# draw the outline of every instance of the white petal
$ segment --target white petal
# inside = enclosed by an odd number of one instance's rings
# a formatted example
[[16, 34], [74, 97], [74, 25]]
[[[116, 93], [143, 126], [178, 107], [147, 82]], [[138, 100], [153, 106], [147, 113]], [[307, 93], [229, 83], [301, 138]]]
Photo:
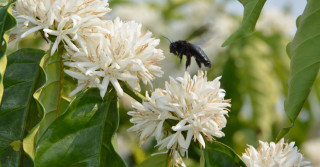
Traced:
[[82, 84], [83, 85], [80, 85], [75, 89], [71, 92], [70, 93], [68, 96], [70, 97], [74, 96], [74, 95], [82, 90], [84, 90], [82, 89], [86, 86]]
[[80, 80], [85, 80], [86, 78], [86, 76], [76, 72], [69, 70], [65, 70], [63, 71], [72, 77]]
[[203, 147], [204, 149], [205, 147], [205, 142], [201, 134], [199, 133], [197, 137], [197, 139], [199, 142]]
[[180, 131], [181, 127], [185, 125], [187, 121], [188, 120], [183, 119], [185, 120], [181, 120], [177, 125], [172, 127], [173, 130], [176, 131]]
[[20, 37], [23, 38], [30, 34], [39, 30], [43, 28], [41, 26], [37, 26], [32, 28], [31, 28], [22, 34]]
[[161, 141], [159, 140], [161, 139], [163, 135], [162, 132], [163, 124], [165, 120], [163, 120], [159, 122], [155, 131], [155, 137], [157, 141]]
[[50, 55], [52, 56], [57, 49], [59, 42], [60, 44], [61, 38], [62, 37], [58, 36], [55, 41], [53, 45], [52, 46], [51, 52]]
[[67, 43], [70, 48], [77, 52], [79, 52], [79, 49], [76, 47], [78, 46], [76, 46], [70, 41], [69, 37], [68, 37], [64, 35], [62, 37], [65, 42]]
[[117, 91], [117, 93], [121, 96], [123, 96], [123, 90], [120, 85], [118, 81], [119, 80], [114, 79], [116, 78], [111, 78], [111, 82], [114, 87]]
[[109, 83], [109, 77], [104, 77], [101, 84], [102, 88], [101, 90], [100, 88], [100, 96], [103, 98], [104, 97], [108, 87]]

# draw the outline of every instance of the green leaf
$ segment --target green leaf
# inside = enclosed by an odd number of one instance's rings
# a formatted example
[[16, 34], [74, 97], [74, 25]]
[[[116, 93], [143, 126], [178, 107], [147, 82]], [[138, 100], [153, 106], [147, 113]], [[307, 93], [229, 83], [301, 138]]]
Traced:
[[11, 29], [16, 25], [16, 21], [14, 17], [9, 13], [8, 14], [8, 9], [13, 2], [16, 2], [13, 0], [11, 1], [9, 1], [8, 4], [0, 9], [0, 51], [0, 65], [1, 63], [0, 70], [0, 105], [2, 98], [4, 89], [3, 86], [3, 75], [5, 71], [6, 67], [7, 60], [5, 55], [7, 47], [7, 42], [4, 35], [5, 35], [6, 31], [10, 30]]
[[9, 145], [15, 141], [22, 140], [25, 136], [26, 131], [30, 130], [39, 120], [38, 119], [37, 105], [32, 95], [43, 83], [45, 79], [42, 71], [39, 65], [41, 59], [45, 53], [45, 51], [33, 49], [21, 49], [8, 56], [8, 64], [4, 77], [4, 90], [3, 99], [0, 108], [0, 155], [2, 164], [7, 167], [10, 166], [19, 166], [22, 160], [22, 148], [17, 152]]
[[224, 144], [217, 141], [211, 141], [213, 142], [208, 142], [206, 143], [206, 147], [204, 150], [205, 162], [205, 166], [207, 167], [211, 167], [232, 166], [239, 166], [246, 167], [245, 163], [240, 159], [240, 158], [231, 148]]
[[[68, 104], [67, 100], [63, 98], [63, 78], [64, 74], [63, 69], [63, 62], [61, 57], [63, 54], [64, 49], [60, 47], [59, 46], [59, 51], [54, 53], [52, 56], [46, 55], [43, 66], [42, 66], [45, 71], [47, 77], [47, 81], [43, 88], [36, 93], [35, 96], [39, 101], [39, 102], [44, 108], [46, 117], [47, 116], [54, 116], [51, 121], [51, 122], [59, 115], [64, 112], [65, 109]], [[51, 123], [47, 123], [48, 126]]]
[[58, 52], [51, 56], [48, 54], [43, 58], [41, 66], [45, 72], [47, 79], [45, 85], [39, 89], [34, 93], [34, 97], [39, 105], [39, 109], [41, 112], [41, 121], [36, 125], [25, 139], [24, 138], [23, 144], [25, 152], [34, 160], [35, 144], [36, 146], [40, 138], [52, 122], [57, 118], [59, 114], [64, 113], [69, 103], [69, 99], [63, 94], [68, 92], [63, 88], [70, 86], [70, 83], [67, 78], [65, 83], [64, 80], [66, 78], [63, 72], [63, 63], [61, 59], [62, 51], [63, 53], [63, 48], [60, 47]]
[[[289, 55], [291, 58], [290, 70], [290, 74], [288, 82], [288, 94], [287, 98], [285, 102], [285, 110], [289, 119], [290, 119], [291, 123], [294, 123], [302, 108], [310, 92], [312, 86], [318, 73], [320, 65], [320, 22], [317, 21], [320, 19], [320, 1], [316, 0], [309, 0], [303, 14], [299, 18], [298, 29], [293, 40], [288, 47]], [[288, 132], [290, 128], [286, 128], [281, 131], [277, 137], [277, 141], [284, 137]]]
[[21, 147], [21, 141], [19, 140], [15, 141], [14, 140], [11, 144], [10, 142], [10, 145], [14, 151], [19, 151]]
[[222, 46], [226, 46], [230, 44], [236, 40], [248, 35], [252, 32], [253, 32], [257, 21], [260, 15], [262, 9], [266, 1], [267, 0], [239, 0], [242, 4], [244, 7], [244, 13], [242, 22], [239, 28], [222, 44]]
[[168, 155], [166, 154], [159, 154], [152, 156], [144, 161], [140, 164], [135, 167], [165, 167], [167, 162]]
[[90, 89], [82, 93], [71, 102], [66, 112], [55, 120], [48, 128], [41, 137], [35, 148], [36, 148], [35, 157], [35, 165], [40, 167], [43, 166], [49, 167], [53, 166], [68, 167], [72, 166], [76, 167], [95, 166], [118, 166], [116, 167], [126, 166], [124, 162], [115, 151], [111, 143], [112, 137], [115, 133], [118, 127], [119, 119], [118, 107], [116, 91], [112, 90], [106, 94], [105, 98], [101, 99], [98, 89]]

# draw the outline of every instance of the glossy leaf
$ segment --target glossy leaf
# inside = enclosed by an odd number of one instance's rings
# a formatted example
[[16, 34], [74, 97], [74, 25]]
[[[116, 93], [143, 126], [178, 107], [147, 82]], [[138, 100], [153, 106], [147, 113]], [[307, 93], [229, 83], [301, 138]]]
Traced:
[[53, 121], [57, 118], [57, 116], [65, 111], [69, 103], [69, 99], [65, 98], [63, 92], [64, 87], [71, 84], [64, 82], [63, 63], [61, 60], [61, 56], [63, 49], [58, 49], [60, 50], [51, 56], [47, 55], [42, 59], [44, 59], [41, 66], [45, 72], [47, 79], [45, 85], [36, 91], [34, 95], [35, 98], [39, 104], [39, 110], [41, 110], [41, 121], [35, 126], [27, 137], [23, 141], [24, 145], [24, 149], [33, 160], [34, 160], [35, 145], [37, 144], [39, 140], [42, 135]]
[[230, 166], [240, 166], [244, 167], [246, 166], [242, 160], [240, 158], [231, 148], [224, 144], [216, 141], [214, 141], [206, 143], [206, 147], [204, 150], [205, 163], [205, 167], [211, 167]]
[[226, 46], [230, 44], [236, 40], [243, 37], [248, 35], [252, 32], [253, 32], [257, 21], [260, 15], [262, 9], [266, 1], [267, 0], [239, 0], [242, 4], [244, 7], [244, 13], [242, 22], [240, 26], [222, 45], [222, 46]]
[[[68, 104], [64, 104], [65, 99], [64, 99], [62, 95], [63, 91], [63, 74], [64, 76], [63, 67], [63, 63], [61, 57], [63, 53], [62, 53], [64, 49], [60, 48], [58, 52], [55, 52], [53, 56], [51, 56], [47, 55], [44, 62], [42, 66], [45, 71], [47, 77], [47, 81], [43, 88], [36, 93], [35, 95], [45, 110], [45, 114], [46, 116], [51, 115], [55, 115], [55, 118], [56, 117], [60, 114], [63, 113], [65, 108]], [[65, 105], [64, 108], [60, 108], [63, 107], [60, 105]]]
[[159, 154], [152, 156], [144, 161], [140, 164], [135, 167], [165, 167], [167, 162], [168, 155], [166, 154]]
[[[293, 40], [288, 47], [289, 56], [291, 57], [290, 74], [288, 84], [288, 96], [285, 102], [285, 110], [293, 126], [293, 124], [300, 112], [310, 92], [312, 86], [318, 73], [320, 65], [320, 24], [318, 21], [320, 18], [320, 1], [316, 0], [309, 0], [303, 14], [299, 18], [298, 29]], [[290, 128], [290, 127], [282, 130], [278, 136], [277, 141], [286, 135]]]
[[15, 2], [16, 1], [12, 0], [8, 2], [8, 4], [0, 9], [0, 50], [0, 65], [1, 63], [0, 70], [0, 105], [4, 89], [3, 86], [3, 75], [5, 71], [7, 61], [5, 53], [7, 49], [7, 42], [5, 39], [5, 32], [11, 29], [16, 25], [16, 21], [14, 17], [9, 13], [8, 14], [8, 9], [13, 2]]
[[88, 166], [118, 166], [116, 167], [126, 166], [124, 162], [115, 151], [111, 143], [112, 136], [114, 135], [118, 127], [119, 119], [118, 106], [116, 92], [113, 90], [107, 93], [104, 99], [101, 99], [98, 89], [90, 89], [82, 93], [71, 102], [66, 112], [55, 120], [48, 128], [41, 137], [35, 148], [35, 162], [36, 166], [56, 167], [57, 166], [63, 167], [64, 166], [79, 166], [83, 167]]
[[[27, 132], [37, 123], [38, 119], [37, 105], [32, 95], [44, 82], [45, 79], [42, 71], [39, 65], [41, 60], [45, 53], [45, 51], [33, 49], [21, 49], [8, 56], [7, 68], [4, 77], [4, 94], [0, 109], [0, 152], [1, 162], [5, 167], [14, 166], [20, 166], [23, 160], [22, 159], [23, 152], [22, 147], [18, 147], [21, 143]], [[20, 149], [17, 151], [13, 150], [15, 149]]]

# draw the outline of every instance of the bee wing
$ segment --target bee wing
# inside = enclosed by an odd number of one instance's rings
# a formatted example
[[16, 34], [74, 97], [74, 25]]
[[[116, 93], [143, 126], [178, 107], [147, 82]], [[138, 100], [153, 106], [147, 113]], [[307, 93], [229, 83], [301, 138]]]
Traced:
[[211, 63], [209, 58], [208, 57], [205, 53], [199, 46], [191, 44], [191, 47], [193, 51], [192, 52], [195, 57], [197, 61], [201, 62], [207, 67], [211, 67]]

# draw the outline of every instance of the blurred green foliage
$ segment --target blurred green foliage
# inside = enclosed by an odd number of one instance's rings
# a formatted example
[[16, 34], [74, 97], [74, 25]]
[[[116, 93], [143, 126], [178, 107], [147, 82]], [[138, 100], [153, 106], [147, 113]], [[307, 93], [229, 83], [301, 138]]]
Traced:
[[[272, 33], [267, 33], [262, 29], [256, 29], [254, 33], [234, 42], [229, 46], [216, 51], [207, 53], [213, 64], [212, 69], [203, 69], [208, 71], [208, 77], [211, 80], [218, 76], [222, 76], [221, 82], [222, 86], [226, 91], [226, 99], [232, 99], [232, 105], [228, 119], [227, 127], [223, 129], [225, 137], [216, 139], [232, 148], [239, 154], [243, 153], [248, 144], [258, 146], [258, 140], [270, 141], [274, 141], [276, 136], [283, 127], [287, 127], [290, 123], [284, 111], [284, 103], [287, 93], [287, 81], [289, 76], [290, 60], [286, 52], [287, 44], [292, 40], [293, 36], [278, 31], [272, 31]], [[188, 11], [188, 6], [196, 6], [196, 3], [207, 2], [213, 10], [218, 8], [217, 12], [223, 13], [232, 20], [236, 25], [240, 24], [240, 17], [226, 12], [224, 7], [228, 2], [221, 4], [208, 0], [197, 1], [181, 0], [168, 0], [166, 1], [127, 1], [124, 3], [133, 7], [138, 6], [144, 3], [145, 7], [161, 13], [160, 17], [154, 23], [164, 24], [161, 32], [146, 23], [141, 22], [145, 26], [159, 38], [163, 35], [179, 33], [179, 29], [176, 29], [171, 25], [177, 22], [182, 24], [193, 21], [192, 14], [196, 17], [197, 13], [186, 15], [185, 12]], [[303, 108], [302, 113], [298, 118], [294, 127], [286, 138], [291, 141], [295, 141], [298, 147], [311, 137], [318, 137], [319, 119], [314, 119], [314, 114], [319, 110], [320, 92], [320, 83], [318, 78], [311, 91], [312, 96], [308, 98], [306, 103]], [[208, 24], [208, 20], [201, 20], [194, 22], [191, 26], [183, 27], [184, 35], [180, 36], [167, 36], [172, 40], [177, 40], [176, 37], [193, 41], [200, 41], [212, 38], [219, 32], [215, 31], [212, 34], [212, 24]], [[170, 75], [175, 76], [173, 71], [177, 71], [176, 75], [183, 74], [184, 68], [179, 63], [178, 59], [168, 52], [168, 43], [165, 39], [161, 44], [160, 48], [164, 50], [166, 58], [163, 65], [167, 65], [171, 72]], [[124, 129], [130, 127], [129, 118], [125, 113], [131, 107], [122, 107], [120, 127]], [[195, 161], [199, 161], [200, 152], [194, 151], [189, 151], [189, 158]], [[156, 150], [153, 144], [147, 144], [143, 148], [149, 153]], [[121, 10], [123, 3], [113, 0], [111, 3], [111, 8], [117, 7]], [[218, 16], [209, 15], [209, 12], [205, 17], [211, 19], [214, 23]], [[134, 165], [136, 157], [141, 156], [133, 154], [131, 160]], [[192, 73], [196, 73], [196, 68], [192, 68], [188, 70]], [[216, 40], [220, 47], [223, 41]], [[165, 75], [161, 81], [162, 82], [168, 79]], [[129, 18], [134, 20], [134, 15]]]
[[[222, 76], [221, 87], [226, 90], [226, 99], [231, 99], [232, 106], [229, 114], [227, 126], [223, 130], [225, 137], [216, 139], [232, 148], [239, 154], [243, 153], [248, 144], [258, 146], [258, 140], [272, 141], [283, 127], [287, 127], [290, 123], [284, 112], [284, 100], [287, 94], [287, 81], [289, 76], [290, 60], [286, 52], [286, 46], [293, 37], [282, 32], [273, 31], [272, 33], [267, 33], [262, 29], [256, 29], [254, 33], [239, 40], [224, 48], [220, 47], [222, 43], [230, 34], [221, 39], [214, 39], [220, 32], [216, 27], [224, 29], [223, 25], [216, 21], [220, 15], [204, 11], [200, 11], [196, 7], [194, 11], [189, 9], [200, 3], [209, 4], [208, 8], [229, 18], [236, 25], [240, 24], [240, 16], [225, 12], [225, 4], [229, 3], [220, 4], [211, 0], [201, 0], [197, 1], [185, 0], [148, 1], [128, 0], [110, 0], [110, 7], [115, 10], [114, 17], [124, 5], [134, 8], [144, 3], [143, 7], [160, 14], [153, 18], [153, 22], [141, 22], [145, 28], [154, 33], [156, 38], [165, 39], [160, 37], [165, 34], [170, 40], [186, 39], [196, 43], [207, 44], [204, 49], [214, 65], [211, 69], [203, 69], [208, 71], [209, 81], [218, 76]], [[299, 148], [305, 141], [313, 137], [319, 137], [320, 120], [316, 118], [320, 103], [320, 81], [318, 76], [300, 115], [296, 120], [295, 125], [286, 138], [295, 142]], [[127, 155], [124, 158], [129, 166], [135, 166], [158, 151], [154, 146], [156, 141], [150, 141], [139, 148], [138, 140], [126, 131], [132, 124], [129, 121], [130, 117], [126, 113], [131, 109], [130, 98], [124, 97], [120, 102], [120, 124], [118, 138], [122, 137], [125, 144], [126, 149], [124, 154], [119, 147], [120, 155]], [[184, 61], [180, 65], [178, 58], [168, 52], [169, 43], [162, 39], [159, 48], [163, 49], [166, 57], [162, 64], [166, 74], [161, 80], [156, 80], [155, 86], [163, 86], [169, 75], [178, 76], [184, 73]], [[38, 35], [22, 39], [19, 48], [24, 48], [32, 46], [47, 46], [45, 41]], [[192, 146], [189, 151], [189, 159], [185, 161], [188, 166], [197, 166], [202, 152], [196, 146]], [[197, 70], [196, 65], [188, 70], [194, 74]], [[219, 47], [215, 47], [209, 42], [211, 38]], [[152, 89], [146, 86], [141, 92]], [[135, 10], [137, 17], [140, 11]], [[133, 15], [126, 19], [132, 19]], [[198, 19], [203, 15], [204, 19]]]

